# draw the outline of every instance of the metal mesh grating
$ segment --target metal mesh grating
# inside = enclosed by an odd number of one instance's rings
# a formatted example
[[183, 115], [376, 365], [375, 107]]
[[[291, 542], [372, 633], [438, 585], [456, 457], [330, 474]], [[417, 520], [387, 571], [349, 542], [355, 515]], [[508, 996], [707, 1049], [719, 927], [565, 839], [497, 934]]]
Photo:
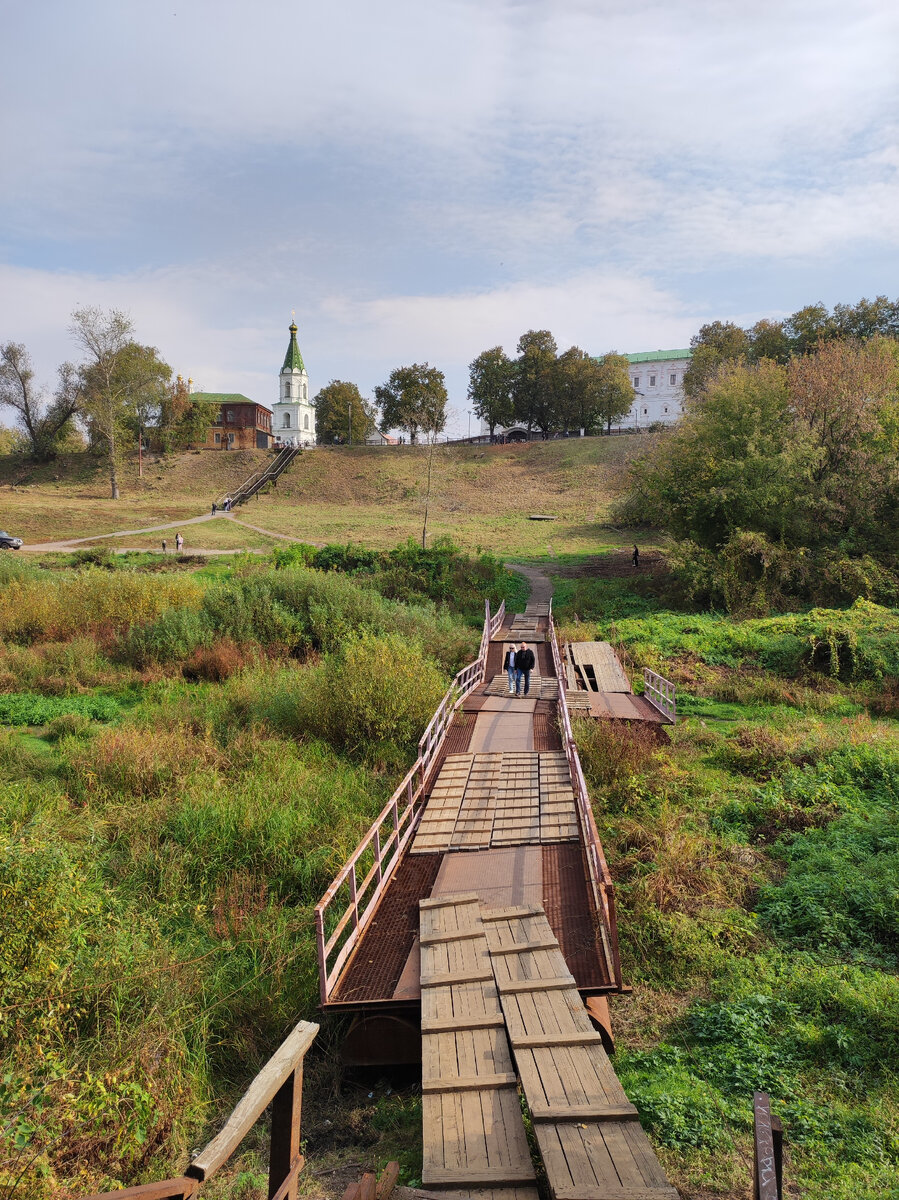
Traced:
[[613, 977], [595, 936], [595, 915], [582, 847], [576, 843], [557, 843], [543, 846], [543, 895], [546, 914], [563, 954], [579, 988], [598, 988], [610, 986]]
[[339, 982], [332, 999], [338, 1002], [387, 1000], [392, 997], [419, 929], [419, 900], [429, 896], [443, 858], [443, 854], [410, 855], [406, 853], [394, 877], [363, 936], [350, 965]]

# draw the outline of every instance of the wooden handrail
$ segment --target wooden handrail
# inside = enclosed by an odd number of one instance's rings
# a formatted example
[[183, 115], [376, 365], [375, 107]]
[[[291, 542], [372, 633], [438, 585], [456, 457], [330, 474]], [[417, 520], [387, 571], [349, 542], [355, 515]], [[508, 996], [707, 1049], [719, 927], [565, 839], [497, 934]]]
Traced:
[[300, 1152], [302, 1081], [304, 1059], [319, 1030], [318, 1024], [302, 1021], [297, 1025], [254, 1079], [220, 1131], [193, 1160], [181, 1177], [90, 1196], [85, 1200], [186, 1200], [197, 1195], [200, 1188], [231, 1156], [271, 1103], [272, 1117], [268, 1193], [270, 1200], [295, 1200], [297, 1193], [297, 1177], [305, 1162]]
[[[421, 737], [416, 761], [316, 906], [315, 918], [321, 1001], [327, 1003], [343, 967], [359, 940], [378, 902], [389, 884], [405, 848], [417, 827], [431, 770], [438, 757], [454, 714], [467, 697], [485, 678], [490, 639], [501, 626], [505, 616], [505, 602], [492, 617], [489, 602], [485, 600], [485, 612], [478, 657], [458, 672]], [[325, 916], [345, 882], [351, 887], [351, 902], [328, 933], [325, 927]], [[360, 883], [356, 874], [356, 864], [369, 849], [373, 856], [373, 864]], [[379, 830], [392, 817], [393, 830], [382, 843]], [[346, 934], [333, 962], [329, 961], [341, 938]]]

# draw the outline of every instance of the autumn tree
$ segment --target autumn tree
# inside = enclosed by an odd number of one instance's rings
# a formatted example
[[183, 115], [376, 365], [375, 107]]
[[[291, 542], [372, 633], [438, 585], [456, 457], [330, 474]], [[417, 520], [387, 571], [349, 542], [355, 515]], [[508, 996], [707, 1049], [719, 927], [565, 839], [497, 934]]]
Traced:
[[160, 358], [154, 348], [138, 345], [133, 338], [134, 326], [127, 314], [115, 309], [105, 312], [98, 307], [88, 306], [73, 311], [70, 332], [88, 360], [79, 369], [80, 408], [93, 440], [103, 447], [108, 465], [112, 499], [119, 499], [118, 470], [122, 438], [132, 424], [141, 421], [161, 400], [162, 391], [170, 378], [171, 370]]
[[179, 375], [174, 383], [170, 383], [163, 388], [159, 409], [157, 435], [163, 449], [168, 452], [205, 443], [210, 420], [208, 405], [198, 400], [190, 391], [189, 384]]
[[516, 371], [515, 365], [507, 356], [500, 345], [483, 352], [474, 359], [469, 367], [468, 399], [476, 416], [487, 424], [492, 440], [496, 426], [509, 426], [514, 421], [513, 387]]
[[416, 443], [419, 434], [423, 433], [433, 438], [445, 428], [448, 397], [443, 373], [425, 363], [394, 369], [386, 383], [375, 388], [375, 396], [381, 411], [380, 429], [385, 432], [392, 428], [407, 430], [412, 444]]
[[685, 372], [683, 384], [685, 396], [692, 400], [699, 396], [724, 364], [748, 358], [750, 353], [750, 340], [747, 332], [732, 322], [715, 321], [702, 326], [697, 334], [690, 339], [692, 354], [689, 366]]
[[630, 364], [627, 357], [611, 350], [597, 361], [596, 403], [596, 414], [598, 419], [605, 422], [609, 434], [612, 424], [619, 421], [629, 413], [634, 400], [634, 392], [630, 377]]
[[529, 330], [518, 340], [516, 368], [512, 390], [514, 418], [526, 426], [529, 432], [536, 427], [546, 436], [557, 424], [556, 383], [555, 368], [557, 353], [557, 344], [549, 330]]
[[371, 402], [363, 398], [356, 384], [339, 380], [332, 380], [316, 394], [312, 402], [316, 412], [316, 439], [322, 444], [332, 444], [338, 441], [345, 443], [364, 444], [375, 428], [376, 411]]
[[79, 409], [79, 397], [76, 369], [67, 362], [58, 368], [58, 380], [55, 392], [50, 399], [36, 381], [31, 359], [24, 344], [9, 342], [0, 347], [0, 405], [14, 410], [26, 438], [30, 454], [40, 462], [54, 458]]

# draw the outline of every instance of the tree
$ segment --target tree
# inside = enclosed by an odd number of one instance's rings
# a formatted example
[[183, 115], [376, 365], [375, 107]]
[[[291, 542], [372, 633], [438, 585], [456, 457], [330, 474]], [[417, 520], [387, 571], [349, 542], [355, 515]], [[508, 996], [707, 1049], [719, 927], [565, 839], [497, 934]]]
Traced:
[[159, 410], [158, 437], [163, 449], [167, 452], [205, 443], [210, 420], [209, 410], [206, 404], [197, 400], [190, 391], [180, 374], [174, 384], [170, 383], [164, 390]]
[[448, 397], [443, 373], [425, 363], [394, 369], [386, 383], [375, 388], [375, 395], [381, 410], [381, 430], [385, 432], [391, 428], [399, 428], [408, 431], [411, 443], [416, 444], [419, 432], [435, 436], [445, 428]]
[[692, 358], [683, 380], [684, 393], [690, 400], [700, 396], [724, 363], [737, 361], [750, 356], [750, 339], [745, 331], [731, 322], [716, 321], [702, 326], [697, 334], [691, 340]]
[[492, 441], [496, 425], [507, 426], [515, 419], [512, 392], [516, 369], [514, 364], [507, 356], [500, 345], [481, 353], [469, 366], [469, 377], [468, 398], [477, 417], [487, 423]]
[[790, 341], [784, 329], [783, 322], [761, 319], [747, 331], [750, 344], [750, 359], [756, 362], [764, 358], [781, 363], [788, 362], [791, 352]]
[[546, 436], [551, 429], [558, 424], [555, 368], [557, 352], [557, 345], [550, 330], [528, 330], [519, 340], [517, 347], [518, 356], [513, 387], [514, 416], [516, 420], [524, 424], [529, 432], [536, 426]]
[[589, 432], [597, 419], [597, 402], [599, 363], [583, 350], [573, 346], [557, 357], [554, 365], [553, 386], [557, 420], [563, 428]]
[[[164, 407], [171, 391], [178, 391], [180, 384], [171, 385], [171, 367], [161, 359], [156, 348], [144, 346], [132, 341], [126, 344], [122, 352], [118, 369], [119, 377], [128, 384], [122, 411], [122, 426], [136, 441], [150, 427], [161, 427]], [[186, 387], [181, 380], [180, 388], [186, 391]]]
[[78, 370], [82, 412], [93, 440], [103, 445], [108, 463], [112, 499], [119, 499], [118, 464], [122, 434], [138, 426], [153, 410], [158, 411], [172, 370], [160, 359], [155, 348], [137, 345], [133, 339], [133, 325], [127, 314], [115, 309], [105, 312], [97, 307], [88, 306], [73, 311], [70, 331], [89, 360]]
[[35, 385], [31, 358], [23, 344], [10, 342], [0, 347], [0, 405], [11, 408], [16, 413], [25, 433], [31, 455], [42, 462], [54, 458], [74, 416], [78, 412], [79, 400], [75, 368], [66, 362], [58, 368], [58, 384], [52, 399], [48, 402], [42, 389]]
[[629, 413], [634, 400], [634, 393], [630, 376], [630, 364], [627, 357], [611, 350], [597, 361], [596, 412], [598, 418], [606, 422], [607, 432], [611, 434], [611, 426]]
[[356, 384], [333, 379], [317, 393], [312, 402], [316, 412], [316, 439], [322, 444], [332, 444], [337, 441], [364, 444], [375, 428], [375, 408], [369, 401], [363, 398]]
[[803, 307], [784, 321], [785, 332], [790, 339], [792, 352], [797, 355], [813, 352], [821, 345], [837, 335], [837, 327], [825, 304], [819, 303]]

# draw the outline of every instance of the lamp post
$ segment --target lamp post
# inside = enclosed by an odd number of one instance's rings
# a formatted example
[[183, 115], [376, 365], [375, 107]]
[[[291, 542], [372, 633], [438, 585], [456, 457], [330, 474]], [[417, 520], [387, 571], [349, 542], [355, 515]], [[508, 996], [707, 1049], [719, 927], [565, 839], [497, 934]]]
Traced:
[[466, 410], [468, 417], [468, 438], [469, 444], [471, 439], [471, 422], [472, 410]]
[[352, 439], [352, 403], [351, 399], [348, 403], [348, 445], [351, 445]]

